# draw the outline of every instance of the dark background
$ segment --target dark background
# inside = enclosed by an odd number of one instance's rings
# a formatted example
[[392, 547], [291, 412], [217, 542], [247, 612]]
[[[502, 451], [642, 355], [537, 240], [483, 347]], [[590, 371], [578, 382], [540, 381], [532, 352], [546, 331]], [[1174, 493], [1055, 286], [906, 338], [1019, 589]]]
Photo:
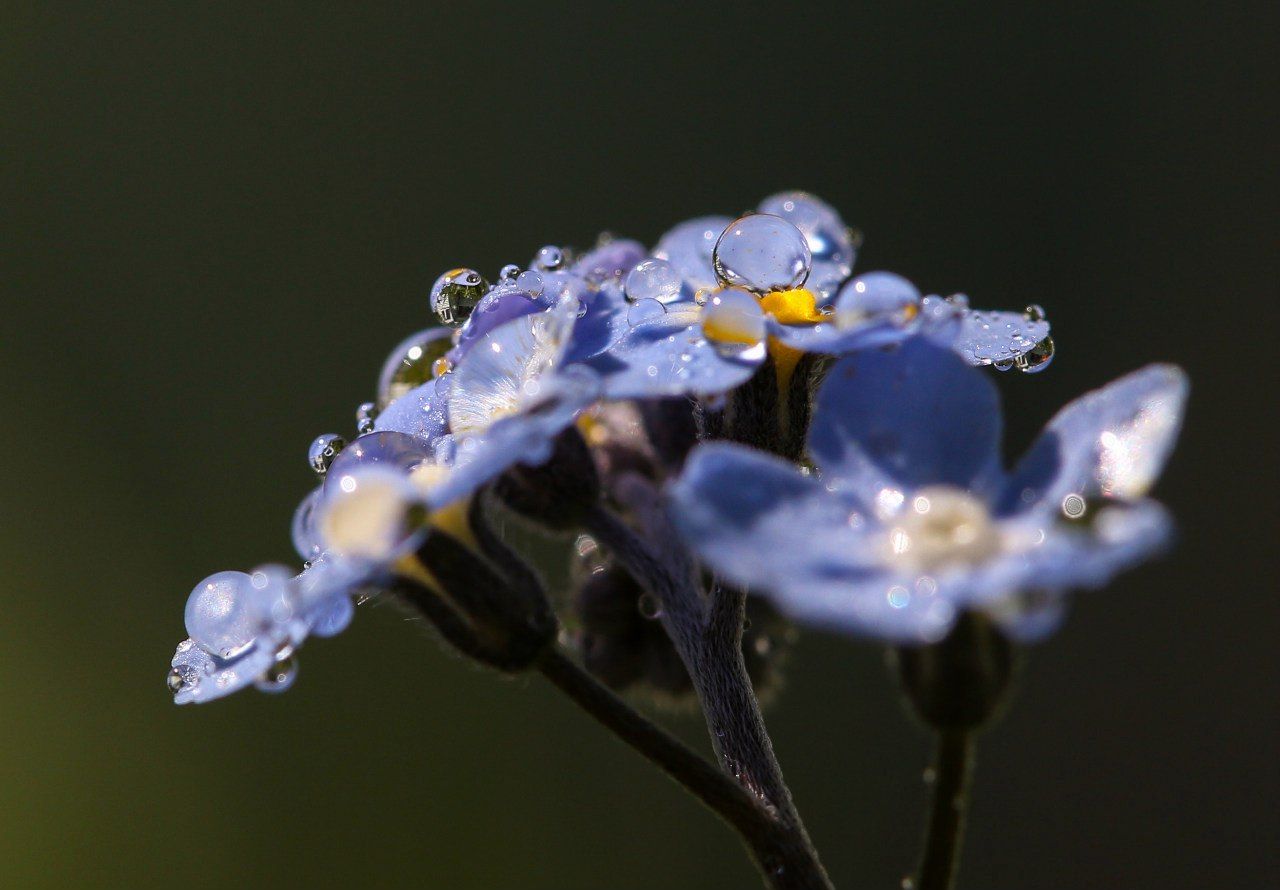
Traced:
[[[348, 634], [306, 647], [298, 686], [278, 699], [246, 693], [208, 707], [173, 709], [163, 682], [189, 588], [210, 571], [290, 558], [288, 516], [310, 482], [302, 455], [315, 433], [350, 429], [388, 347], [427, 320], [426, 290], [442, 269], [472, 264], [490, 276], [548, 242], [587, 244], [604, 228], [652, 242], [670, 224], [698, 213], [739, 211], [779, 188], [808, 188], [829, 200], [868, 236], [859, 268], [894, 268], [934, 291], [964, 290], [984, 308], [1047, 307], [1060, 353], [1048, 374], [1001, 377], [1017, 446], [1065, 400], [1154, 359], [1181, 362], [1194, 380], [1187, 430], [1157, 493], [1178, 514], [1183, 538], [1176, 553], [1078, 601], [1063, 632], [1036, 649], [1013, 710], [983, 741], [962, 887], [1271, 887], [1277, 878], [1275, 381], [1277, 32], [1273, 6], [1063, 4], [962, 13], [903, 4], [694, 11], [690, 5], [492, 7], [471, 3], [368, 10], [220, 4], [108, 10], [7, 3], [0, 7], [0, 131], [3, 135], [0, 396], [11, 434], [0, 514], [0, 884], [7, 886], [415, 886], [449, 888], [744, 888], [756, 882], [728, 831], [537, 680], [502, 681], [452, 658], [391, 609], [365, 609]], [[916, 854], [928, 741], [899, 708], [876, 646], [805, 634], [769, 718], [783, 765], [831, 873], [843, 887], [895, 887]], [[675, 717], [682, 735], [702, 743], [696, 719]]]

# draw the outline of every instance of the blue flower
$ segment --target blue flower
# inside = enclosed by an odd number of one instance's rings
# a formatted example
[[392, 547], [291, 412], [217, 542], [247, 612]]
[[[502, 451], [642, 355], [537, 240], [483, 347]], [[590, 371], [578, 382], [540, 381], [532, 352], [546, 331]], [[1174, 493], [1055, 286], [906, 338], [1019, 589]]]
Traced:
[[1066, 406], [1010, 474], [1000, 462], [1001, 416], [992, 382], [952, 351], [919, 336], [890, 351], [863, 351], [837, 362], [819, 391], [809, 438], [812, 472], [741, 446], [711, 442], [697, 447], [670, 493], [673, 519], [710, 569], [770, 596], [780, 609], [800, 621], [900, 642], [933, 642], [943, 637], [962, 609], [983, 610], [1024, 640], [1051, 632], [1061, 612], [1064, 591], [1097, 586], [1164, 547], [1172, 528], [1164, 508], [1144, 497], [1166, 460], [1181, 424], [1187, 385], [1184, 373], [1171, 365], [1150, 365]]
[[331, 636], [344, 630], [353, 616], [350, 569], [323, 556], [294, 578], [281, 566], [266, 566], [251, 573], [220, 572], [197, 584], [189, 598], [185, 617], [190, 637], [179, 644], [171, 663], [168, 683], [177, 704], [209, 702], [251, 685], [268, 692], [280, 692], [290, 687], [296, 676], [295, 650], [310, 636]]

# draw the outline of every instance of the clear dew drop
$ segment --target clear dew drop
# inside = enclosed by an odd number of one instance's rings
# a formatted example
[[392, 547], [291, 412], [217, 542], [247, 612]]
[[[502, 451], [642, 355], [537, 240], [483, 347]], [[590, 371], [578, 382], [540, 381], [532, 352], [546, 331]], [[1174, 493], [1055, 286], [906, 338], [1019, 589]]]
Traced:
[[805, 283], [812, 265], [812, 257], [807, 240], [796, 226], [779, 217], [768, 214], [748, 214], [732, 222], [719, 237], [712, 254], [713, 268], [718, 281], [726, 287], [742, 287], [760, 294], [797, 288]]
[[667, 261], [659, 259], [650, 259], [637, 264], [627, 276], [624, 287], [624, 293], [627, 300], [633, 303], [648, 299], [653, 299], [665, 304], [677, 299], [681, 293], [682, 280], [678, 271]]
[[1045, 310], [1038, 304], [1030, 304], [1024, 310], [1024, 316], [1028, 322], [1035, 322], [1044, 321], [1046, 317]]
[[[439, 327], [420, 332], [397, 346], [385, 362], [380, 377], [377, 403], [379, 410], [384, 409], [393, 401], [432, 379], [435, 363], [455, 345], [450, 337], [441, 335]], [[454, 333], [459, 333], [461, 329], [455, 329]]]
[[660, 618], [662, 614], [661, 604], [655, 595], [646, 591], [638, 597], [637, 604], [637, 608], [642, 617], [648, 620], [656, 620]]
[[459, 326], [466, 321], [477, 304], [490, 287], [479, 273], [472, 269], [459, 268], [448, 271], [438, 278], [431, 289], [430, 300], [432, 309], [441, 323], [450, 326]]
[[232, 658], [246, 650], [253, 643], [257, 629], [250, 606], [251, 580], [248, 574], [235, 571], [223, 571], [205, 578], [191, 591], [184, 613], [184, 621], [189, 637], [206, 652], [225, 658]]
[[167, 687], [171, 693], [176, 695], [184, 689], [186, 685], [182, 672], [177, 668], [172, 668], [167, 675], [166, 680]]
[[992, 367], [1001, 372], [1006, 372], [1012, 370], [1015, 365], [1015, 359], [1009, 358], [997, 360], [992, 362]]
[[662, 317], [666, 311], [665, 305], [655, 299], [643, 299], [634, 303], [628, 308], [627, 317], [628, 322], [633, 326]]
[[918, 289], [905, 278], [889, 272], [871, 272], [852, 279], [841, 288], [834, 304], [834, 314], [837, 327], [847, 327], [882, 322], [905, 326], [921, 312], [922, 297]]
[[332, 433], [319, 435], [311, 444], [308, 450], [308, 462], [313, 471], [319, 476], [324, 476], [335, 457], [339, 454], [346, 445], [346, 441], [342, 436]]
[[516, 284], [518, 288], [531, 296], [536, 297], [542, 295], [545, 289], [545, 283], [543, 278], [537, 271], [526, 271], [519, 274], [516, 279]]
[[356, 428], [358, 434], [363, 435], [373, 431], [375, 426], [378, 414], [377, 405], [373, 402], [365, 402], [358, 406], [356, 412]]
[[1025, 373], [1037, 373], [1046, 369], [1053, 360], [1055, 353], [1055, 346], [1052, 337], [1045, 337], [1030, 350], [1014, 359], [1014, 364], [1017, 369]]
[[583, 534], [576, 538], [574, 544], [574, 558], [580, 571], [584, 574], [598, 574], [603, 572], [607, 569], [609, 562], [607, 555], [593, 537]]
[[298, 663], [291, 647], [285, 647], [278, 653], [274, 662], [260, 677], [255, 680], [255, 687], [261, 691], [270, 693], [283, 692], [291, 686], [296, 679], [298, 670]]
[[754, 357], [751, 351], [758, 348], [763, 352], [766, 329], [765, 318], [759, 300], [747, 291], [737, 288], [728, 288], [714, 294], [702, 312], [701, 328], [703, 335], [720, 355], [732, 357]]
[[553, 245], [547, 245], [539, 249], [532, 265], [536, 269], [542, 271], [557, 271], [564, 267], [566, 263], [565, 251], [560, 247]]
[[511, 282], [515, 280], [523, 271], [519, 265], [515, 264], [507, 264], [500, 269], [499, 276], [500, 281]]

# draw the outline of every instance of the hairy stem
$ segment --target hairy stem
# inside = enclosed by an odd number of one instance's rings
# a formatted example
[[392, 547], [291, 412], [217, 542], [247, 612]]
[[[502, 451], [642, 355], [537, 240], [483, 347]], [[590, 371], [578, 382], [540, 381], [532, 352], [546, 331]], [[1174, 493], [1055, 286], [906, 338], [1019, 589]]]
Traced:
[[969, 801], [971, 779], [974, 766], [974, 732], [966, 729], [943, 729], [938, 732], [933, 774], [933, 795], [922, 855], [915, 883], [916, 890], [950, 890], [954, 885], [963, 838]]
[[642, 536], [607, 509], [597, 506], [587, 517], [588, 530], [611, 551], [620, 564], [661, 601], [663, 621], [693, 681], [721, 767], [768, 812], [785, 841], [758, 863], [770, 887], [825, 888], [831, 887], [786, 786], [744, 664], [741, 649], [743, 591], [714, 586], [712, 603], [705, 602], [694, 564], [667, 525], [661, 507], [651, 491], [633, 490], [628, 502], [645, 532]]

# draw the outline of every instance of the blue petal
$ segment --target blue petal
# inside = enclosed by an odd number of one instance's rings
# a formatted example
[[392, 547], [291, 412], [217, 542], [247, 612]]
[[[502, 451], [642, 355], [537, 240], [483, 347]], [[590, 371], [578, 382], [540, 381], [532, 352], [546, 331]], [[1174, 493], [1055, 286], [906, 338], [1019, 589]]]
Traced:
[[1055, 416], [1010, 476], [999, 501], [1002, 512], [1010, 513], [1043, 503], [1056, 510], [1066, 496], [1135, 498], [1144, 495], [1158, 477], [1172, 449], [1181, 426], [1189, 385], [1185, 373], [1174, 365], [1150, 365], [1070, 403]]
[[707, 216], [692, 219], [678, 225], [664, 234], [654, 249], [653, 255], [670, 263], [681, 275], [691, 292], [718, 286], [712, 263], [712, 255], [716, 242], [723, 231], [734, 220], [726, 216]]
[[813, 325], [785, 325], [770, 317], [767, 322], [769, 334], [788, 346], [805, 352], [840, 355], [860, 350], [897, 344], [912, 334], [912, 329], [887, 322], [876, 322], [841, 328], [830, 322], [823, 322]]
[[520, 413], [497, 420], [482, 434], [444, 437], [438, 458], [452, 468], [446, 478], [426, 494], [426, 501], [433, 510], [449, 505], [471, 494], [517, 464], [538, 465], [549, 459], [556, 438], [575, 421], [579, 413], [597, 401], [601, 391], [600, 379], [584, 366], [570, 366], [557, 372], [546, 374], [539, 381], [541, 393], [537, 401], [524, 406]]
[[701, 308], [690, 302], [671, 305], [664, 315], [638, 323], [611, 349], [587, 363], [603, 377], [605, 398], [616, 400], [670, 397], [685, 395], [713, 395], [727, 392], [748, 380], [763, 361], [766, 353], [763, 346], [738, 353], [722, 353], [701, 334]]
[[629, 307], [620, 285], [611, 282], [600, 290], [584, 298], [585, 310], [574, 325], [564, 362], [582, 362], [607, 350], [624, 337], [631, 327], [627, 317]]
[[586, 253], [575, 262], [571, 271], [582, 278], [589, 284], [598, 285], [610, 280], [620, 279], [644, 258], [646, 254], [645, 248], [637, 241], [626, 239], [615, 239]]
[[809, 450], [827, 482], [848, 488], [867, 500], [886, 489], [906, 491], [930, 484], [949, 484], [980, 492], [1000, 478], [1001, 416], [995, 387], [985, 375], [965, 364], [959, 356], [918, 336], [889, 351], [864, 351], [844, 357], [833, 366], [819, 390], [809, 437]]
[[440, 380], [432, 379], [391, 402], [376, 419], [375, 430], [401, 433], [416, 437], [429, 445], [448, 431], [447, 400], [439, 385]]
[[171, 664], [172, 668], [178, 672], [183, 682], [181, 688], [175, 693], [174, 700], [176, 704], [199, 703], [215, 700], [249, 686], [274, 663], [274, 653], [266, 647], [255, 645], [242, 655], [230, 660], [222, 659], [204, 652], [189, 639], [179, 645]]
[[950, 346], [972, 365], [987, 365], [996, 364], [1004, 366], [1030, 351], [1050, 334], [1050, 324], [1044, 319], [1031, 320], [1021, 313], [970, 310], [960, 314], [958, 328], [948, 325], [930, 333], [940, 344]]

